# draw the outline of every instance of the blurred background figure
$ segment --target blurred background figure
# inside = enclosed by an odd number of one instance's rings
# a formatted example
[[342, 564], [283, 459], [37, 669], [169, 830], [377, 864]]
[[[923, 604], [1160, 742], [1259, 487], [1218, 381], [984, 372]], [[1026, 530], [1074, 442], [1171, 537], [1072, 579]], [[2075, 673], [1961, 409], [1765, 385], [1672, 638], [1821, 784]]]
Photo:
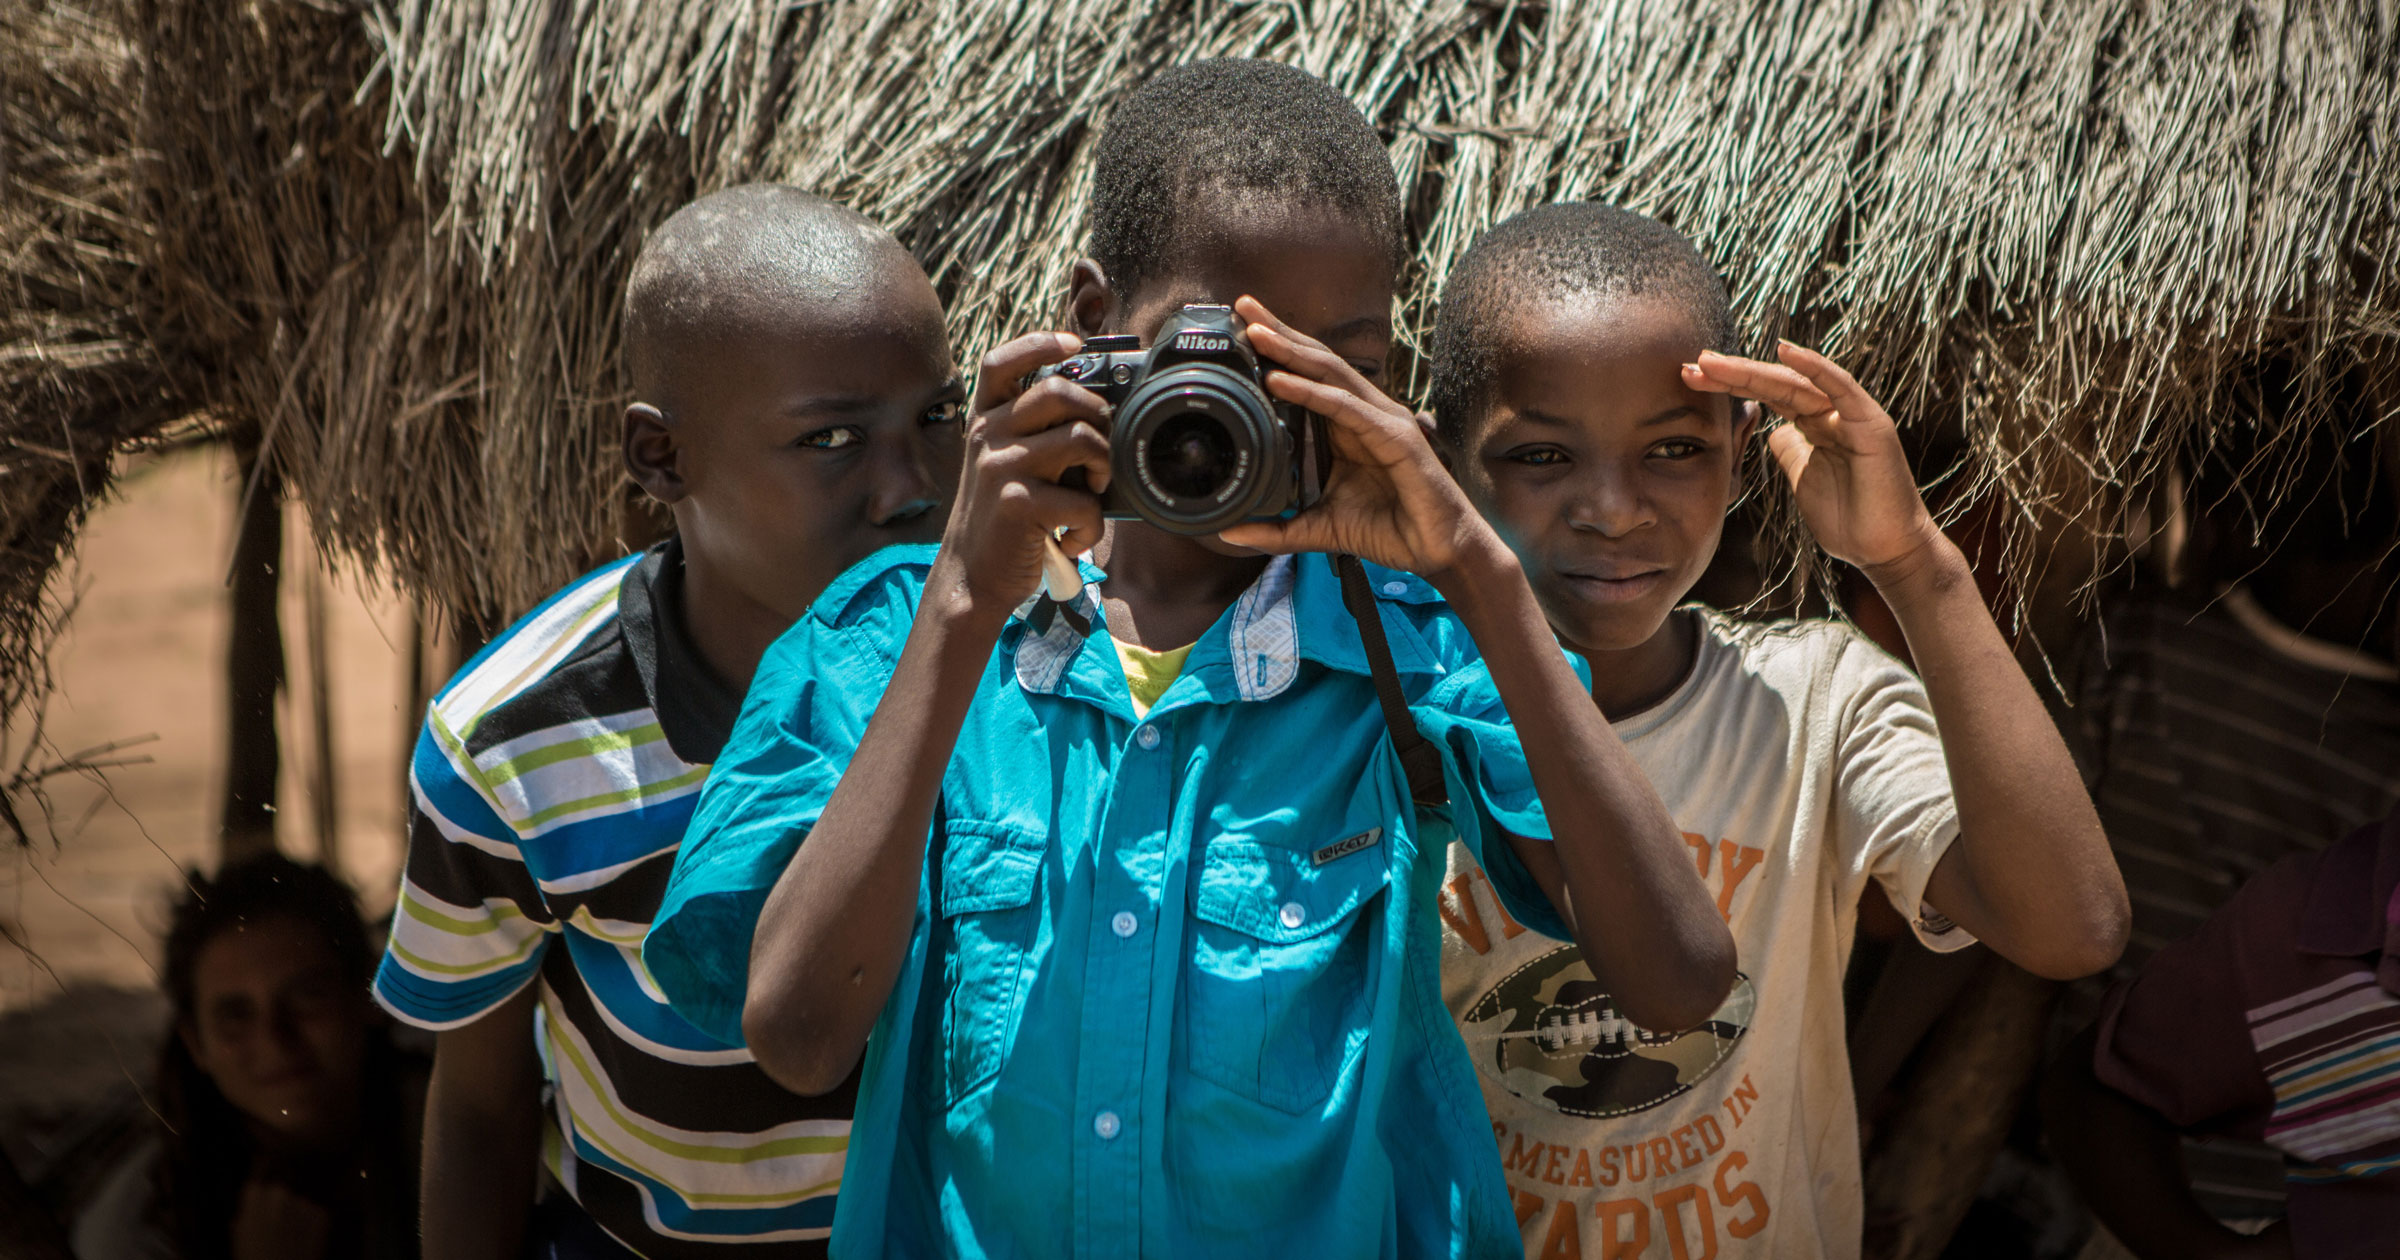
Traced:
[[[2358, 1260], [2390, 1256], [2400, 1240], [2400, 813], [2320, 852], [2297, 854], [2269, 867], [2189, 937], [2158, 951], [2136, 977], [2110, 990], [2099, 1023], [2071, 1043], [2044, 1087], [2050, 1146], [2094, 1211], [2131, 1253], [2146, 1260], [2225, 1256]], [[2232, 1137], [2268, 1144], [2281, 1159], [2287, 1181], [2286, 1215], [2262, 1232], [2221, 1224], [2199, 1197], [2178, 1143], [2183, 1136]]]
[[228, 865], [212, 880], [194, 874], [166, 932], [164, 977], [173, 1023], [158, 1060], [156, 1131], [97, 1188], [76, 1219], [74, 1245], [81, 1260], [400, 1260], [416, 1256], [416, 1173], [425, 1076], [424, 1063], [396, 1049], [367, 992], [375, 955], [350, 890], [323, 869], [271, 854]]

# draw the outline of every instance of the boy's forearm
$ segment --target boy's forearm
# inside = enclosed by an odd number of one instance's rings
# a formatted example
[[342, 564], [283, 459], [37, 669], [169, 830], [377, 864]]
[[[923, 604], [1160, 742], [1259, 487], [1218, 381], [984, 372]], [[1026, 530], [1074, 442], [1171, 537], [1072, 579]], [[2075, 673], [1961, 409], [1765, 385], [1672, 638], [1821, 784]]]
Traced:
[[2081, 1195], [2123, 1244], [2137, 1256], [2199, 1259], [2255, 1253], [2252, 1243], [2211, 1218], [2194, 1196], [2182, 1162], [2178, 1134], [2161, 1116], [2101, 1083], [2093, 1073], [2094, 1033], [2088, 1029], [2070, 1045], [2042, 1083], [2041, 1102], [2048, 1144]]
[[1867, 573], [1899, 622], [1939, 727], [1960, 822], [1960, 835], [1936, 870], [1927, 895], [1935, 906], [2022, 967], [2052, 979], [2071, 979], [2103, 970], [2123, 949], [2131, 917], [2125, 889], [2096, 814], [2063, 740], [1987, 610], [1966, 559], [1946, 537], [1938, 536], [1900, 563]]
[[1736, 966], [1730, 933], [1697, 876], [1666, 808], [1560, 651], [1513, 554], [1493, 538], [1489, 552], [1436, 581], [1472, 633], [1517, 731], [1554, 835], [1549, 845], [1527, 840], [1533, 867], [1555, 860], [1567, 904], [1559, 905], [1590, 965], [1628, 1019], [1654, 1029], [1682, 1029], [1705, 1020], [1732, 986]]
[[538, 1176], [542, 1118], [532, 1016], [537, 989], [532, 986], [469, 1026], [439, 1034], [427, 1101], [421, 1158], [420, 1224], [424, 1255], [472, 1259], [513, 1260], [524, 1253]]
[[928, 832], [942, 775], [996, 640], [996, 632], [929, 599], [914, 623], [891, 682], [834, 793], [764, 904], [752, 947], [743, 1026], [745, 1038], [763, 1070], [796, 1093], [820, 1094], [836, 1088], [853, 1068], [900, 972], [913, 930]]

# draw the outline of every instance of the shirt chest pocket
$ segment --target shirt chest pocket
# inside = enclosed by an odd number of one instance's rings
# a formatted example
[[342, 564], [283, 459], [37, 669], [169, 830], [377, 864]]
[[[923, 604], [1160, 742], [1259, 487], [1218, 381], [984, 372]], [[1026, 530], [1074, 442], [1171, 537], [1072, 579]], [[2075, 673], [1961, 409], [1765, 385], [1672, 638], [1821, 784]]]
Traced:
[[945, 1096], [953, 1106], [989, 1085], [1005, 1061], [1018, 1029], [1028, 977], [1047, 947], [1047, 931], [1035, 901], [1047, 838], [1036, 832], [1003, 824], [952, 820], [946, 826], [939, 886], [944, 996], [942, 1027]]
[[1319, 1109], [1366, 1046], [1369, 1004], [1381, 971], [1380, 933], [1385, 917], [1373, 911], [1388, 881], [1389, 847], [1378, 827], [1311, 850], [1293, 850], [1248, 840], [1216, 839], [1206, 847], [1198, 870], [1185, 1038], [1190, 1072], [1244, 1097], [1299, 1115]]

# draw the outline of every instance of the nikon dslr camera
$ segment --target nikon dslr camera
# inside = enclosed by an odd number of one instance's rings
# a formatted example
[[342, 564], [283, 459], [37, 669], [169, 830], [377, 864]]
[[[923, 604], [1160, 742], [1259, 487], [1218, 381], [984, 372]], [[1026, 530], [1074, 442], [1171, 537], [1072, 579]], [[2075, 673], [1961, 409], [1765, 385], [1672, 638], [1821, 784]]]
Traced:
[[[1075, 358], [1033, 372], [1028, 383], [1057, 374], [1101, 395], [1113, 408], [1109, 434], [1113, 478], [1101, 504], [1107, 516], [1144, 519], [1168, 531], [1190, 535], [1209, 535], [1246, 519], [1273, 517], [1311, 507], [1321, 496], [1331, 456], [1323, 419], [1273, 398], [1265, 390], [1265, 369], [1240, 331], [1241, 323], [1228, 306], [1193, 304], [1167, 319], [1148, 350], [1130, 335], [1089, 337]], [[1083, 479], [1079, 468], [1069, 473], [1071, 485]]]

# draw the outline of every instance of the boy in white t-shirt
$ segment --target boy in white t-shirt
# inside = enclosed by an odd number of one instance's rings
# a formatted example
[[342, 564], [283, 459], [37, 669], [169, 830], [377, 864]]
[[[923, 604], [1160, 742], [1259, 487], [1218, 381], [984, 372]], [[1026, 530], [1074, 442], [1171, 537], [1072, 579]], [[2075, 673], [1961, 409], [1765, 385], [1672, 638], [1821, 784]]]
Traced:
[[[1718, 354], [1734, 340], [1723, 284], [1691, 244], [1668, 226], [1613, 207], [1575, 203], [1529, 210], [1487, 233], [1449, 276], [1433, 347], [1435, 422], [1461, 484], [1516, 551], [1556, 633], [1591, 665], [1592, 696], [1660, 792], [1735, 937], [1742, 979], [1711, 1021], [1681, 1032], [1642, 1031], [1623, 1021], [1574, 946], [1530, 932], [1504, 914], [1482, 872], [1454, 846], [1445, 894], [1445, 995], [1479, 1069], [1530, 1258], [1857, 1256], [1863, 1198], [1840, 985], [1864, 885], [1875, 879], [1933, 949], [1960, 949], [1978, 937], [2027, 970], [2062, 979], [2100, 971], [2122, 950], [2129, 915], [2124, 887], [2069, 753], [1985, 608], [1965, 560], [1926, 512], [1891, 420], [1841, 367], [1787, 342], [1775, 364]], [[1839, 621], [1745, 624], [1682, 600], [1714, 556], [1758, 410], [1760, 401], [1781, 420], [1765, 438], [1820, 546], [1863, 571], [1897, 615], [1922, 679]]]

